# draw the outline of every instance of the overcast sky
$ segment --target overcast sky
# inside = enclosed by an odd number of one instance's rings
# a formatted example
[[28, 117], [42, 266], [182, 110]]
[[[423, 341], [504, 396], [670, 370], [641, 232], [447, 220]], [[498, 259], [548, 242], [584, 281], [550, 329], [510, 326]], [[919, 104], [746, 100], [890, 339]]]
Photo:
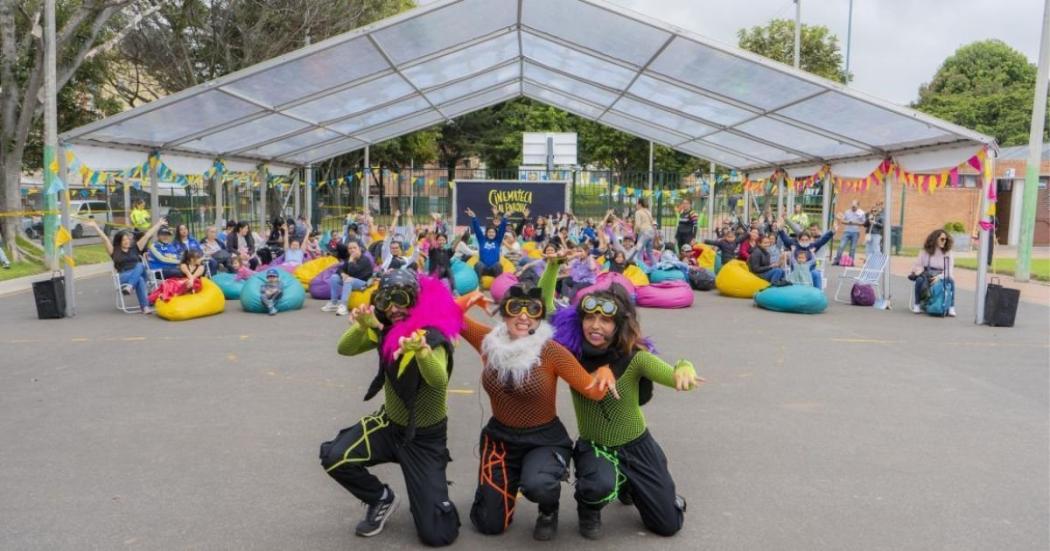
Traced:
[[[854, 0], [853, 33], [850, 68], [855, 77], [851, 87], [900, 104], [908, 104], [916, 99], [919, 85], [930, 80], [942, 62], [960, 46], [978, 40], [998, 38], [1024, 54], [1034, 64], [1038, 55], [1043, 2], [1038, 0]], [[793, 0], [739, 0], [731, 3], [721, 0], [610, 0], [614, 3], [728, 44], [737, 44], [736, 32], [741, 28], [764, 24], [774, 17], [794, 18]], [[849, 0], [802, 0], [802, 23], [825, 25], [838, 36], [844, 52], [847, 32]]]

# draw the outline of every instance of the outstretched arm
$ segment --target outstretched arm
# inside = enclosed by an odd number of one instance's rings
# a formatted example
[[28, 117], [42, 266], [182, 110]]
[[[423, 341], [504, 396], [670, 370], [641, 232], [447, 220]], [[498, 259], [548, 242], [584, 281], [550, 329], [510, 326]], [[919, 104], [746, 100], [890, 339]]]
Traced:
[[558, 376], [566, 382], [574, 390], [588, 399], [595, 401], [601, 401], [609, 391], [618, 399], [619, 397], [615, 386], [617, 381], [608, 366], [601, 367], [592, 374], [587, 372], [580, 364], [574, 355], [562, 346], [553, 342], [545, 346], [543, 362], [550, 362]]
[[352, 325], [341, 337], [337, 346], [337, 351], [340, 355], [353, 356], [377, 347], [378, 341], [378, 330], [381, 326], [375, 317], [373, 306], [361, 306], [352, 311], [350, 317]]
[[631, 364], [637, 362], [640, 369], [640, 375], [662, 385], [679, 390], [692, 390], [706, 381], [701, 378], [697, 377], [694, 367], [690, 361], [680, 359], [673, 367], [655, 355], [645, 351], [637, 352]]

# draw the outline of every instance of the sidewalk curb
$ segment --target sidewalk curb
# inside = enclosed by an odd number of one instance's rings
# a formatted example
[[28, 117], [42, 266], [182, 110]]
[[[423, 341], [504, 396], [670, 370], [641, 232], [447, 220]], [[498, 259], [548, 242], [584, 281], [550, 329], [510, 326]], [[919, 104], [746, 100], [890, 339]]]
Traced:
[[[12, 295], [24, 292], [30, 292], [32, 289], [32, 284], [37, 281], [42, 281], [50, 277], [48, 272], [32, 275], [0, 282], [0, 297]], [[107, 273], [111, 270], [112, 263], [108, 262], [87, 265], [74, 268], [74, 279], [78, 280], [96, 276]]]

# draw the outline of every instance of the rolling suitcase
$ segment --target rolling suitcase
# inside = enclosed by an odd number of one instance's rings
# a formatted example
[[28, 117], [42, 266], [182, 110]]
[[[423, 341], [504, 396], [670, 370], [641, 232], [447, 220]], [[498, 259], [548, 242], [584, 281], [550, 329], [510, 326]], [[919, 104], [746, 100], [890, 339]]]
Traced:
[[985, 301], [985, 323], [991, 326], [1000, 327], [1013, 327], [1019, 302], [1020, 290], [1003, 287], [999, 282], [999, 278], [991, 278], [992, 283], [988, 284]]
[[64, 278], [60, 273], [52, 275], [51, 279], [42, 281], [37, 281], [32, 284], [34, 297], [37, 309], [38, 319], [55, 319], [65, 317], [65, 303]]

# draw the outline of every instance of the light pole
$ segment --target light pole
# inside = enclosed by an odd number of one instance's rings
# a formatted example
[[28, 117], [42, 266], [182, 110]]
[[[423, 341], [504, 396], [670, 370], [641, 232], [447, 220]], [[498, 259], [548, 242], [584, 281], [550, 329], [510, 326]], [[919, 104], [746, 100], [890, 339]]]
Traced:
[[849, 0], [848, 22], [847, 31], [845, 62], [846, 83], [848, 84], [849, 80], [850, 68], [851, 41], [852, 31], [853, 1], [854, 0]]
[[796, 9], [795, 12], [795, 21], [794, 52], [794, 67], [799, 69], [800, 65], [801, 28], [801, 0], [794, 0]]

